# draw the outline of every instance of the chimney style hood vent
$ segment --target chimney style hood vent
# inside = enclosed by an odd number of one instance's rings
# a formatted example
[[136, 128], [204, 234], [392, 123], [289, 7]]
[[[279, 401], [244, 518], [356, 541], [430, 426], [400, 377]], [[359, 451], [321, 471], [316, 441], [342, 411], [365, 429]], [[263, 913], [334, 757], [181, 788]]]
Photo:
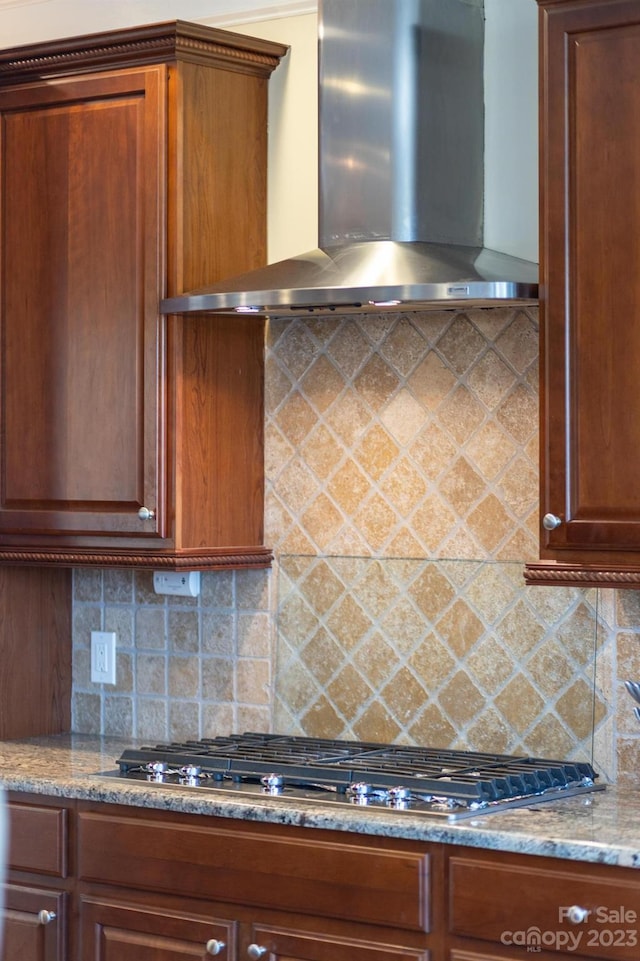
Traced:
[[281, 317], [307, 313], [419, 310], [538, 302], [537, 265], [484, 247], [484, 0], [319, 0], [319, 249], [161, 302], [162, 313], [207, 312], [240, 312]]

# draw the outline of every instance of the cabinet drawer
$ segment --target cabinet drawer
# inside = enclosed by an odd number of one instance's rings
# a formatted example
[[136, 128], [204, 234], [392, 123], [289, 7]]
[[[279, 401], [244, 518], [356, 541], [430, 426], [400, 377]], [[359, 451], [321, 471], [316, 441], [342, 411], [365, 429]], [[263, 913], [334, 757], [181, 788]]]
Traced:
[[332, 936], [325, 933], [303, 931], [255, 923], [251, 928], [251, 942], [267, 949], [265, 955], [274, 959], [304, 959], [304, 961], [430, 961], [431, 955], [428, 949], [366, 940], [361, 937], [349, 938]]
[[[452, 856], [449, 861], [450, 892], [449, 927], [451, 934], [495, 942], [520, 951], [565, 952], [572, 955], [637, 961], [640, 954], [640, 872], [631, 869], [553, 861], [549, 859], [462, 855]], [[583, 920], [576, 919], [577, 909], [585, 912]]]
[[277, 831], [224, 824], [212, 818], [200, 819], [195, 823], [144, 816], [109, 816], [94, 812], [82, 812], [78, 824], [78, 867], [80, 880], [109, 883], [140, 889], [258, 906], [421, 931], [429, 931], [429, 853], [384, 847], [325, 838], [322, 832]]
[[34, 872], [61, 878], [68, 876], [67, 849], [68, 827], [67, 809], [41, 806], [16, 802], [8, 802], [10, 840], [9, 845], [9, 868], [16, 870]]

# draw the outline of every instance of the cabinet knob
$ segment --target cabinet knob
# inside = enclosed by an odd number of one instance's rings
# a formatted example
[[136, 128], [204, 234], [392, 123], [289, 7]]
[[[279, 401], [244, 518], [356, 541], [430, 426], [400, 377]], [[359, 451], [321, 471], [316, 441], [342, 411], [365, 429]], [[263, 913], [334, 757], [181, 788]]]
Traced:
[[562, 519], [556, 515], [548, 513], [543, 516], [542, 523], [543, 527], [548, 531], [553, 531], [562, 524]]
[[141, 507], [138, 511], [138, 516], [140, 520], [144, 521], [153, 520], [155, 517], [155, 511], [151, 510], [146, 507]]
[[225, 942], [214, 939], [210, 939], [206, 944], [206, 950], [208, 954], [213, 955], [218, 955], [224, 950], [226, 946]]
[[267, 948], [254, 943], [253, 943], [248, 946], [247, 951], [249, 957], [252, 961], [256, 961], [260, 958], [267, 952]]
[[56, 912], [51, 912], [45, 909], [39, 911], [37, 916], [39, 924], [44, 925], [50, 924], [52, 922], [56, 919]]
[[589, 917], [589, 910], [579, 905], [571, 905], [566, 911], [566, 916], [568, 921], [573, 924], [581, 924]]

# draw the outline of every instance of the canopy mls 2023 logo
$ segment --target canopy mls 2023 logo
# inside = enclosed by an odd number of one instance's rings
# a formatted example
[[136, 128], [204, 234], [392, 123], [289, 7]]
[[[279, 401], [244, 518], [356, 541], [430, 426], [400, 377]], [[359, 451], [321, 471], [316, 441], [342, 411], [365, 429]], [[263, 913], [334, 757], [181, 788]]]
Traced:
[[504, 945], [524, 947], [531, 952], [540, 952], [546, 950], [575, 952], [589, 948], [636, 947], [640, 942], [637, 924], [637, 911], [621, 906], [617, 907], [599, 906], [592, 908], [584, 908], [578, 905], [558, 907], [558, 927], [554, 929], [545, 929], [532, 925], [525, 929], [502, 932], [500, 939]]

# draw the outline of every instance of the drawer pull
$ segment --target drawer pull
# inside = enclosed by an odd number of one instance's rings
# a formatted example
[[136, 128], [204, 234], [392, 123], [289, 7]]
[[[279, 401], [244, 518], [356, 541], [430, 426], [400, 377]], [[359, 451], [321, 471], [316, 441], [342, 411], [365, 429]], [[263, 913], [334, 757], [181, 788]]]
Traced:
[[569, 922], [573, 924], [581, 924], [589, 917], [589, 910], [578, 905], [571, 905], [566, 912], [566, 917]]
[[56, 919], [56, 912], [51, 912], [45, 909], [43, 909], [38, 912], [37, 919], [38, 917], [38, 923], [42, 925], [48, 925]]
[[267, 948], [254, 943], [253, 943], [248, 946], [247, 953], [249, 957], [252, 961], [256, 961], [260, 958], [267, 952]]
[[152, 520], [155, 518], [155, 511], [143, 506], [138, 511], [138, 515], [139, 519], [143, 521]]
[[210, 939], [206, 944], [206, 950], [208, 954], [213, 955], [218, 955], [224, 950], [226, 946], [225, 942], [214, 939]]

